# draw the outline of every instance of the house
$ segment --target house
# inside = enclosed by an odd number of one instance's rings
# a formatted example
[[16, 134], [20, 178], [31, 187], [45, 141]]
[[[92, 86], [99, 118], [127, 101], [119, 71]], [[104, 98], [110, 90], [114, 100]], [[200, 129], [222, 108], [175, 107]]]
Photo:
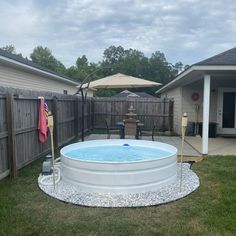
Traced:
[[77, 90], [76, 86], [79, 84], [68, 77], [57, 73], [30, 61], [31, 60], [24, 59], [16, 55], [12, 54], [0, 49], [0, 86], [5, 87], [10, 87], [30, 90], [47, 91], [54, 92], [63, 94], [75, 94]]
[[215, 126], [217, 136], [236, 136], [236, 58], [236, 47], [229, 50], [192, 65], [180, 74], [172, 81], [164, 86], [155, 93], [161, 94], [161, 97], [174, 98], [174, 132], [181, 134], [181, 118], [184, 112], [187, 113], [189, 122], [200, 124], [202, 127], [202, 154], [208, 154], [209, 127]]
[[123, 98], [127, 98], [131, 97], [134, 98], [132, 97], [136, 98], [134, 97], [139, 98], [157, 98], [147, 93], [143, 92], [132, 92], [128, 90], [125, 90], [121, 92], [117, 94], [116, 94], [113, 96], [111, 97]]

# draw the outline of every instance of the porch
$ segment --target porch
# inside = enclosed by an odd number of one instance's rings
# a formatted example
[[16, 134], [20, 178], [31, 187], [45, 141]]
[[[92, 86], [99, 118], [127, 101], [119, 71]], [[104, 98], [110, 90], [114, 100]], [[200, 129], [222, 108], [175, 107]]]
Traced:
[[[189, 120], [187, 120], [193, 124], [201, 123], [201, 131], [202, 139], [200, 139], [201, 143], [201, 153], [205, 155], [216, 153], [220, 153], [217, 151], [211, 152], [208, 148], [208, 140], [210, 143], [209, 125], [214, 124], [216, 129], [214, 136], [226, 137], [227, 136], [236, 137], [236, 48], [231, 49], [209, 58], [194, 64], [178, 75], [177, 75], [175, 79], [157, 91], [156, 93], [161, 94], [162, 97], [170, 98], [174, 98], [174, 131], [179, 134], [181, 133], [181, 118], [185, 112], [188, 114]], [[195, 129], [192, 133], [193, 136], [199, 135], [197, 127], [195, 124]], [[212, 142], [215, 143], [219, 141], [217, 140]], [[197, 147], [199, 145], [194, 143]]]
[[[187, 84], [182, 87], [182, 100], [183, 98], [182, 108], [183, 112], [187, 112], [189, 119], [189, 124], [191, 124], [195, 127], [191, 137], [186, 137], [186, 140], [196, 149], [202, 154], [215, 155], [227, 155], [236, 154], [236, 148], [234, 148], [236, 133], [236, 78], [235, 74], [230, 74], [224, 71], [224, 75], [220, 74], [212, 73], [212, 75], [204, 75], [203, 78], [191, 83]], [[194, 94], [198, 94], [198, 99], [194, 99]], [[199, 137], [200, 134], [203, 137]]]
[[[208, 155], [236, 155], [236, 138], [222, 137], [218, 137], [216, 138], [209, 138], [208, 147]], [[200, 137], [186, 136], [185, 139], [186, 142], [192, 147], [200, 153], [201, 153], [202, 147], [202, 138]]]

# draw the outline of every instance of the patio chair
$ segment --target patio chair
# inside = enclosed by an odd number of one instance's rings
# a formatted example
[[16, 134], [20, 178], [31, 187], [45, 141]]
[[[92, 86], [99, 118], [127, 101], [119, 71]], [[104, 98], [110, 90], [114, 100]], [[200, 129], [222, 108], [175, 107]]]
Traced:
[[152, 141], [154, 141], [154, 138], [155, 132], [157, 128], [157, 124], [155, 121], [152, 128], [152, 130], [141, 130], [140, 133], [140, 137], [142, 137], [144, 135], [151, 136], [152, 137]]
[[110, 139], [112, 133], [113, 134], [120, 134], [120, 129], [116, 129], [118, 128], [111, 127], [111, 123], [109, 118], [106, 118], [104, 119], [105, 121], [107, 132], [107, 139]]
[[128, 118], [130, 119], [125, 119], [124, 122], [124, 132], [125, 136], [128, 135], [132, 135], [132, 136], [134, 135], [136, 139], [138, 139], [137, 126], [137, 120], [132, 118]]

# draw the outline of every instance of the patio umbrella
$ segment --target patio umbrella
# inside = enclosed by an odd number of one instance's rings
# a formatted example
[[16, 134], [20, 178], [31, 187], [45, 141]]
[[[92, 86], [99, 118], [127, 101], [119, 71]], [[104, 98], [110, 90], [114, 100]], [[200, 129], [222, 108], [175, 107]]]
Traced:
[[[100, 88], [131, 88], [146, 87], [150, 87], [159, 86], [162, 84], [160, 83], [159, 83], [131, 76], [125, 75], [126, 74], [117, 73], [117, 74], [110, 76], [105, 77], [91, 82], [90, 81], [89, 88], [99, 89]], [[84, 87], [87, 87], [88, 84], [84, 84], [83, 88]]]
[[[142, 79], [139, 78], [118, 73], [114, 75], [105, 77], [85, 84], [83, 82], [80, 86], [76, 86], [80, 89], [77, 91], [80, 91], [82, 96], [82, 132], [81, 130], [82, 136], [82, 141], [84, 141], [84, 104], [86, 103], [87, 97], [87, 92], [83, 92], [84, 88], [86, 90], [88, 90], [88, 88], [92, 89], [107, 88], [129, 88], [148, 87], [152, 87], [161, 85], [162, 84], [151, 81]], [[89, 76], [84, 80], [88, 81], [90, 80], [87, 80]]]

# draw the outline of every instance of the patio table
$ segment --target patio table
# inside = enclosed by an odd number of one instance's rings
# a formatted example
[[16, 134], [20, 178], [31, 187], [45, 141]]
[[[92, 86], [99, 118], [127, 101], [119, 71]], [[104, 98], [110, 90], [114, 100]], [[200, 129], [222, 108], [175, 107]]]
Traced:
[[[120, 133], [120, 138], [123, 139], [125, 138], [124, 127], [124, 122], [116, 122], [116, 126], [119, 127]], [[141, 123], [138, 119], [137, 121], [137, 131], [135, 136], [136, 140], [137, 138], [138, 140], [141, 133], [143, 126], [144, 128], [144, 123]]]

